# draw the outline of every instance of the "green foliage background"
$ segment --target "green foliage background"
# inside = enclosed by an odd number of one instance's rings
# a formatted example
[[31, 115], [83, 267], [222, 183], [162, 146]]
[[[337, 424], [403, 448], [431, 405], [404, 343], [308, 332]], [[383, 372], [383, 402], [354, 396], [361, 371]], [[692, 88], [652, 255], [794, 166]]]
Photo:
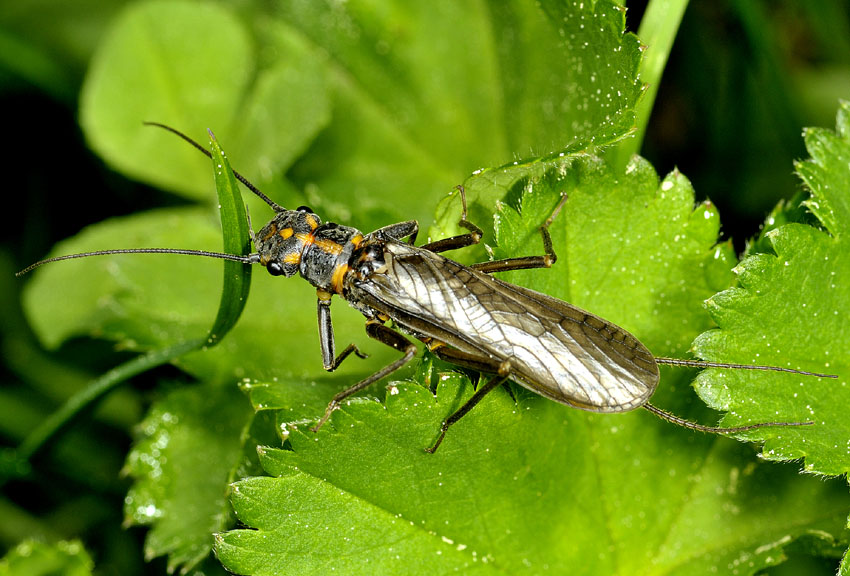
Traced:
[[[815, 477], [848, 471], [846, 269], [850, 147], [850, 82], [850, 16], [845, 2], [730, 2], [688, 6], [681, 1], [629, 7], [628, 17], [610, 2], [365, 3], [55, 2], [6, 3], [0, 9], [0, 92], [6, 113], [7, 172], [2, 249], [3, 358], [0, 421], [4, 440], [1, 574], [161, 573], [171, 571], [256, 574], [311, 573], [569, 572], [593, 574], [834, 573], [847, 544], [848, 495], [846, 480]], [[776, 364], [839, 373], [839, 381], [705, 371], [691, 392], [692, 374], [665, 370], [655, 403], [702, 422], [714, 422], [722, 409], [725, 425], [766, 420], [815, 420], [816, 427], [749, 435], [764, 448], [674, 429], [643, 412], [607, 417], [571, 411], [516, 388], [516, 401], [496, 392], [455, 428], [434, 458], [421, 453], [440, 420], [472, 390], [469, 378], [428, 357], [384, 386], [339, 411], [317, 438], [295, 423], [318, 416], [332, 394], [393, 356], [367, 343], [371, 358], [326, 376], [319, 366], [313, 295], [304, 282], [256, 277], [248, 302], [239, 299], [249, 281], [236, 267], [224, 274], [230, 291], [216, 321], [222, 265], [192, 258], [143, 256], [60, 263], [21, 280], [12, 273], [47, 254], [136, 246], [220, 249], [214, 191], [219, 190], [229, 250], [245, 249], [244, 220], [227, 200], [227, 174], [214, 186], [209, 161], [180, 141], [140, 122], [165, 121], [201, 140], [212, 127], [235, 167], [286, 207], [307, 203], [325, 218], [367, 229], [415, 216], [433, 235], [453, 234], [460, 209], [452, 186], [466, 183], [473, 219], [485, 227], [496, 257], [539, 252], [538, 228], [561, 192], [571, 197], [551, 232], [560, 259], [554, 270], [513, 273], [512, 280], [586, 307], [634, 332], [658, 355], [687, 356], [697, 335], [696, 354], [705, 359]], [[45, 445], [32, 436], [69, 398], [113, 391]], [[334, 308], [338, 342], [365, 342], [361, 318], [338, 301]], [[218, 346], [200, 349], [209, 332], [226, 333], [244, 304], [246, 313]], [[721, 231], [751, 257], [736, 268], [733, 243], [716, 241]], [[267, 213], [264, 204], [246, 197], [256, 227]], [[483, 249], [459, 254], [458, 258], [487, 258]], [[132, 383], [112, 390], [113, 383], [132, 374]]]

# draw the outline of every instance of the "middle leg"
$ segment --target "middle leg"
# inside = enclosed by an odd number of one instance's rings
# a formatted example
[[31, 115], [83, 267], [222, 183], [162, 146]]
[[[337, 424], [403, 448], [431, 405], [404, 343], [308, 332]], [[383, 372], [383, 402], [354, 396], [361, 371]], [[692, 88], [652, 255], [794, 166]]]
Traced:
[[541, 256], [533, 256], [510, 258], [473, 264], [470, 267], [476, 270], [487, 273], [539, 268], [549, 268], [556, 262], [557, 258], [548, 229], [563, 207], [569, 197], [564, 193], [554, 210], [540, 228], [543, 241], [545, 254]]

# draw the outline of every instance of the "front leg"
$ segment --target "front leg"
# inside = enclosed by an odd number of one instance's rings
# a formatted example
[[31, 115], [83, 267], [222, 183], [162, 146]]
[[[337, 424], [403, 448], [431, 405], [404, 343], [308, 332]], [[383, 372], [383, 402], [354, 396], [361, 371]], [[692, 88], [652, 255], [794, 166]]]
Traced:
[[330, 310], [331, 298], [331, 294], [322, 290], [317, 290], [317, 308], [319, 333], [323, 364], [324, 369], [328, 371], [334, 371], [352, 352], [361, 358], [367, 358], [368, 356], [360, 351], [354, 343], [349, 344], [338, 356], [335, 356], [335, 341]]
[[375, 382], [399, 369], [407, 363], [415, 356], [417, 349], [415, 345], [401, 334], [384, 325], [378, 320], [368, 320], [366, 326], [367, 334], [372, 338], [403, 353], [402, 357], [348, 388], [336, 394], [328, 405], [324, 414], [310, 431], [317, 432], [330, 417], [333, 411], [339, 407], [342, 401]]

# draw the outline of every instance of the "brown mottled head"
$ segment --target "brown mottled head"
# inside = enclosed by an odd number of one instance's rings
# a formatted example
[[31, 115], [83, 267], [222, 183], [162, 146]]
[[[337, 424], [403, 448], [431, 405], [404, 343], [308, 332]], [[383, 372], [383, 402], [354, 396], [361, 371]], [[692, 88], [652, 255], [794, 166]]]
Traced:
[[302, 206], [295, 210], [284, 210], [277, 213], [271, 221], [256, 234], [256, 248], [259, 254], [259, 263], [267, 268], [271, 275], [290, 277], [298, 273], [303, 253], [306, 247], [313, 243], [314, 232], [321, 224], [321, 219], [307, 207]]
[[348, 262], [352, 253], [362, 240], [363, 236], [357, 229], [332, 223], [322, 224], [320, 218], [307, 207], [302, 206], [293, 211], [288, 210], [280, 211], [256, 236], [255, 240], [260, 262], [272, 275], [290, 277], [298, 273], [316, 287], [331, 293], [341, 293], [342, 286], [341, 281], [348, 269]]

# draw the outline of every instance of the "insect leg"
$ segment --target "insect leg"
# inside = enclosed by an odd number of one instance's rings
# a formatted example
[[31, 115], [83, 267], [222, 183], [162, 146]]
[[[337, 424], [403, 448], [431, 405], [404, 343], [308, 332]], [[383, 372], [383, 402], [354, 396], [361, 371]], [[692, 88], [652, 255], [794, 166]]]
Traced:
[[317, 311], [319, 335], [324, 369], [330, 372], [335, 370], [351, 353], [355, 353], [359, 358], [367, 358], [368, 356], [360, 351], [354, 343], [349, 344], [339, 355], [335, 357], [335, 340], [334, 336], [330, 309], [331, 299], [331, 294], [322, 290], [318, 290]]
[[437, 439], [431, 447], [424, 450], [433, 454], [438, 448], [442, 442], [448, 429], [457, 422], [473, 408], [490, 392], [495, 388], [505, 383], [510, 374], [510, 361], [503, 361], [499, 366], [497, 373], [474, 393], [461, 407], [452, 414], [443, 422]]
[[410, 220], [389, 225], [372, 232], [372, 235], [384, 239], [401, 240], [408, 237], [408, 243], [413, 244], [417, 236], [419, 228], [418, 222], [414, 220]]
[[539, 268], [549, 268], [555, 263], [557, 259], [548, 229], [566, 202], [568, 196], [563, 195], [561, 199], [551, 214], [540, 228], [541, 234], [543, 239], [545, 256], [534, 256], [511, 258], [473, 264], [470, 267], [479, 271], [487, 273]]
[[456, 187], [460, 194], [462, 205], [462, 213], [458, 225], [463, 228], [470, 231], [468, 233], [454, 236], [426, 244], [421, 247], [435, 253], [462, 248], [479, 243], [483, 233], [481, 229], [467, 219], [467, 205], [466, 201], [465, 190], [461, 184]]
[[327, 421], [334, 410], [339, 407], [340, 403], [347, 398], [384, 377], [399, 369], [413, 358], [417, 351], [416, 346], [402, 335], [376, 320], [369, 320], [366, 325], [367, 336], [405, 353], [402, 357], [352, 386], [336, 394], [328, 405], [324, 414], [311, 430], [316, 433]]

